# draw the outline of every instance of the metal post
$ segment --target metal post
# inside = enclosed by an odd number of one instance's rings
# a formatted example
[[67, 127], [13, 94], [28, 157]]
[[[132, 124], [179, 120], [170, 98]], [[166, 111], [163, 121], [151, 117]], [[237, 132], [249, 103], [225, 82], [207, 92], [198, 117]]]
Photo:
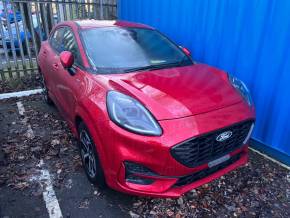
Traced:
[[64, 19], [64, 20], [68, 20], [67, 17], [67, 13], [65, 0], [63, 0], [64, 4], [61, 4], [63, 9]]
[[49, 5], [47, 5], [49, 12], [50, 19], [50, 23], [51, 25], [49, 27], [49, 31], [51, 31], [54, 25], [55, 25], [54, 20], [53, 14], [52, 3], [46, 3]]
[[83, 20], [86, 16], [85, 13], [85, 0], [81, 0], [81, 14]]
[[76, 3], [76, 12], [77, 16], [76, 19], [79, 19], [80, 15], [79, 17], [79, 4], [77, 0]]
[[91, 19], [91, 1], [88, 0], [88, 18]]
[[103, 0], [100, 0], [100, 19], [103, 20], [104, 19], [103, 16]]
[[36, 16], [38, 25], [40, 33], [39, 36], [40, 34], [40, 40], [43, 41], [43, 37], [42, 32], [43, 27], [42, 24], [39, 12], [39, 8], [38, 3], [35, 4]]
[[59, 4], [56, 4], [56, 9], [57, 17], [57, 21], [58, 23], [61, 22], [61, 16]]
[[74, 19], [73, 12], [73, 10], [72, 3], [69, 3], [69, 10], [70, 14], [69, 12], [70, 18], [70, 20]]
[[93, 4], [94, 2], [93, 7], [94, 15], [94, 19], [97, 19], [97, 4], [96, 0], [93, 0]]
[[[11, 70], [11, 66], [8, 53], [6, 42], [3, 28], [4, 28], [1, 18], [0, 20], [0, 35], [2, 40], [2, 44], [4, 49], [5, 59], [7, 67], [9, 71]], [[12, 74], [11, 75], [12, 77]]]
[[43, 4], [40, 4], [42, 16], [43, 20], [41, 21], [45, 22], [43, 24], [45, 32], [47, 37], [49, 36], [49, 30], [47, 16], [47, 11], [45, 9], [45, 4], [41, 3]]
[[4, 13], [6, 17], [7, 21], [7, 28], [10, 40], [10, 45], [12, 50], [12, 54], [14, 63], [14, 66], [17, 70], [18, 68], [18, 64], [16, 59], [17, 59], [15, 50], [16, 51], [14, 43], [14, 38], [12, 32], [10, 21], [9, 19], [8, 21], [9, 16], [7, 8], [7, 4], [6, 1], [3, 2], [4, 6]]
[[32, 43], [34, 48], [36, 59], [37, 62], [38, 58], [38, 56], [37, 58], [38, 52], [38, 47], [36, 43], [35, 37], [35, 33], [34, 31], [32, 17], [31, 9], [30, 5], [31, 6], [29, 2], [28, 6], [29, 20], [31, 29], [30, 30], [32, 35], [32, 39], [33, 43]]
[[[23, 48], [22, 44], [23, 45], [21, 40], [19, 26], [18, 27], [18, 22], [16, 22], [17, 17], [16, 19], [15, 5], [13, 3], [13, 10], [12, 8], [13, 14], [13, 15], [15, 26], [18, 42], [20, 50], [21, 59], [22, 65], [23, 71], [24, 69], [24, 74], [26, 74], [26, 63], [24, 61], [24, 57], [25, 59], [24, 54]], [[17, 71], [17, 75], [19, 79], [20, 77], [20, 71]]]
[[61, 4], [57, 4], [58, 16], [59, 16], [58, 21], [59, 22], [61, 22], [65, 20], [64, 18], [64, 14], [63, 5], [61, 2]]
[[26, 19], [24, 14], [23, 3], [19, 3], [20, 5], [20, 10], [23, 22], [24, 35], [26, 48], [27, 48], [27, 52], [29, 59], [30, 68], [33, 68], [32, 57], [29, 44], [28, 37], [26, 22]]

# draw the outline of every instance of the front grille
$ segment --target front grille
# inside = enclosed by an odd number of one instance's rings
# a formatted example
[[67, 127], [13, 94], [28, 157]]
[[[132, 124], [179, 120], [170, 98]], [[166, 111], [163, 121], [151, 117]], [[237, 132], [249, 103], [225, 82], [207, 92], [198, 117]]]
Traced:
[[202, 179], [230, 165], [240, 159], [242, 153], [240, 153], [236, 155], [231, 157], [230, 159], [222, 163], [211, 168], [208, 168], [197, 172], [191, 175], [189, 175], [179, 178], [177, 182], [174, 186], [177, 187], [183, 186], [194, 182], [198, 180]]
[[[193, 167], [204, 164], [209, 162], [233, 151], [242, 146], [245, 139], [251, 127], [253, 120], [248, 120], [225, 128], [219, 129], [213, 132], [208, 133], [186, 141], [175, 146], [171, 150], [171, 155], [179, 162], [184, 165], [188, 167]], [[232, 133], [231, 137], [224, 141], [220, 142], [216, 140], [217, 136], [226, 131], [231, 131]]]

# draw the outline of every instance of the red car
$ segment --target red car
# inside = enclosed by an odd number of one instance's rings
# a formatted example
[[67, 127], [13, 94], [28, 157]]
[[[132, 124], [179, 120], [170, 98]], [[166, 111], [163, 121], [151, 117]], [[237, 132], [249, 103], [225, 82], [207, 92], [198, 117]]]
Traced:
[[255, 110], [248, 90], [242, 81], [216, 68], [192, 61], [188, 50], [177, 45], [152, 27], [140, 24], [121, 21], [105, 21], [85, 20], [83, 21], [68, 21], [56, 25], [52, 31], [48, 40], [43, 42], [38, 57], [39, 68], [44, 78], [44, 91], [46, 102], [55, 104], [68, 123], [73, 133], [79, 140], [80, 153], [86, 174], [89, 180], [101, 187], [107, 185], [116, 190], [132, 194], [159, 197], [178, 197], [184, 193], [213, 180], [246, 163], [248, 159], [248, 141], [254, 126]]

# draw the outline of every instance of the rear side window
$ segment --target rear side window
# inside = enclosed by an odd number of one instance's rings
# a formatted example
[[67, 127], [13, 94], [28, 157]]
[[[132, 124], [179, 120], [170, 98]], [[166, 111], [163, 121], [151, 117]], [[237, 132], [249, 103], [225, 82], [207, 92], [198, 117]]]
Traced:
[[63, 41], [64, 50], [66, 51], [70, 51], [73, 55], [75, 60], [75, 63], [79, 65], [83, 65], [82, 64], [81, 58], [78, 46], [73, 33], [69, 28], [66, 28], [66, 30], [64, 34]]
[[55, 50], [59, 53], [63, 51], [64, 51], [63, 40], [64, 34], [66, 29], [65, 27], [61, 27], [61, 28], [56, 29], [50, 39], [50, 43], [54, 50]]

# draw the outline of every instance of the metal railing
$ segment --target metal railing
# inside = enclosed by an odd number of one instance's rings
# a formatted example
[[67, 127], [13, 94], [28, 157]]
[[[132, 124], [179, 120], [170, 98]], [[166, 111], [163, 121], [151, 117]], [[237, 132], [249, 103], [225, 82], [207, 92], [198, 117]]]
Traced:
[[84, 19], [106, 19], [104, 20], [116, 19], [116, 0], [45, 0], [47, 1], [41, 0], [2, 0], [0, 3], [0, 56], [0, 80], [9, 80], [27, 75], [32, 76], [38, 73], [37, 68], [37, 55], [42, 41], [47, 39], [50, 31], [54, 25], [65, 20]]

